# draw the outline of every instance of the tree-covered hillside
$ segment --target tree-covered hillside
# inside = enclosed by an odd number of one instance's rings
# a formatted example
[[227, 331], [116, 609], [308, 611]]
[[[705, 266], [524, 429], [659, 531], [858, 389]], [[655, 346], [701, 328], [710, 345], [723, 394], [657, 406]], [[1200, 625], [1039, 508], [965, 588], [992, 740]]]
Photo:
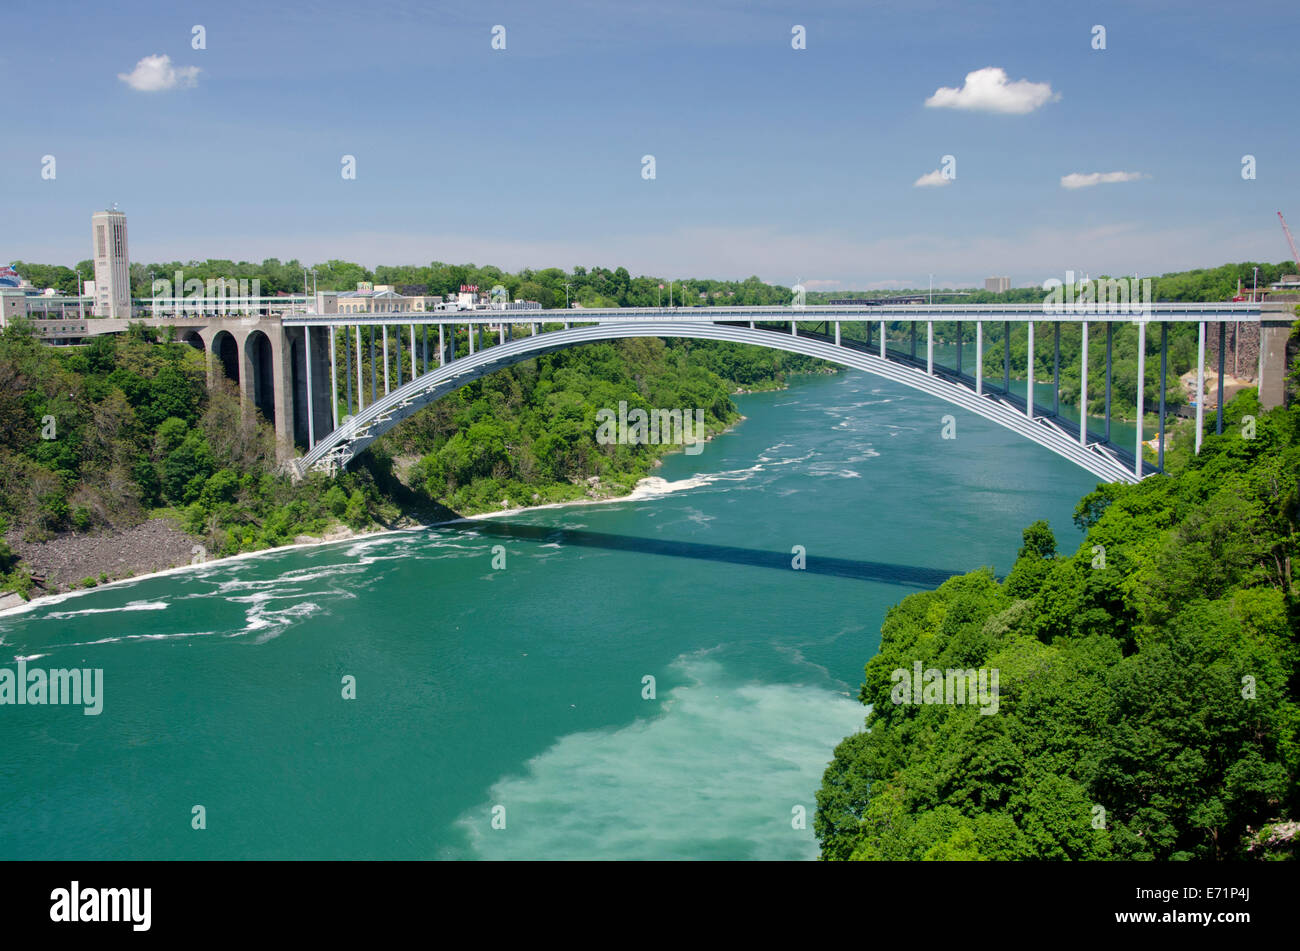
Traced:
[[[170, 515], [216, 556], [288, 544], [299, 534], [317, 534], [340, 522], [355, 529], [392, 524], [404, 515], [421, 518], [478, 513], [489, 509], [624, 494], [672, 445], [597, 444], [597, 409], [628, 407], [704, 410], [706, 431], [714, 433], [739, 418], [728, 394], [735, 386], [776, 383], [790, 370], [811, 369], [816, 361], [733, 345], [649, 339], [586, 346], [539, 358], [490, 375], [434, 404], [389, 433], [344, 472], [332, 478], [318, 474], [297, 485], [276, 466], [273, 430], [252, 406], [241, 413], [238, 391], [226, 383], [207, 389], [204, 355], [185, 344], [156, 340], [139, 324], [125, 337], [100, 336], [84, 347], [53, 348], [43, 345], [20, 319], [0, 332], [0, 588], [31, 593], [33, 579], [4, 538], [39, 541], [70, 533], [113, 532], [139, 524], [151, 516]], [[419, 459], [400, 480], [397, 471], [402, 455]]]
[[[863, 730], [840, 743], [818, 794], [817, 833], [826, 859], [1208, 859], [1294, 857], [1300, 813], [1300, 708], [1295, 701], [1300, 665], [1300, 602], [1295, 567], [1300, 548], [1300, 409], [1279, 408], [1262, 415], [1251, 390], [1227, 407], [1229, 426], [1177, 472], [1132, 486], [1102, 485], [1078, 504], [1074, 521], [1086, 534], [1076, 550], [1060, 553], [1045, 522], [1029, 526], [1016, 566], [1002, 583], [985, 570], [953, 578], [936, 590], [910, 596], [889, 611], [883, 626], [881, 652], [868, 662], [860, 699], [871, 708]], [[923, 669], [997, 669], [1000, 703], [992, 716], [969, 704], [895, 703], [891, 673]]]

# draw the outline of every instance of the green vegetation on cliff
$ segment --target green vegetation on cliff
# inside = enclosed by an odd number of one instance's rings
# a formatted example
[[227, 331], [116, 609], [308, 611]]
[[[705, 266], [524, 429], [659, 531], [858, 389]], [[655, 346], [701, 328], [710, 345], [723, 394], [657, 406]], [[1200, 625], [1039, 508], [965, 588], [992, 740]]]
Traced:
[[[52, 348], [39, 342], [21, 319], [0, 332], [0, 588], [30, 593], [32, 578], [5, 539], [7, 533], [34, 542], [69, 532], [110, 531], [134, 526], [151, 515], [171, 515], [215, 556], [290, 544], [300, 534], [319, 534], [341, 523], [357, 530], [394, 524], [405, 515], [434, 518], [516, 506], [624, 494], [672, 446], [596, 444], [597, 409], [630, 407], [703, 410], [707, 432], [716, 432], [739, 418], [728, 394], [735, 385], [774, 383], [790, 370], [811, 369], [816, 361], [723, 344], [647, 339], [589, 346], [542, 357], [499, 372], [448, 396], [389, 433], [334, 479], [318, 474], [296, 484], [276, 466], [273, 431], [253, 407], [241, 408], [237, 389], [225, 382], [208, 389], [204, 354], [185, 344], [152, 340], [137, 324], [128, 335], [98, 337], [85, 347]], [[397, 457], [418, 458], [398, 476]]]
[[[1016, 566], [1002, 583], [987, 570], [953, 578], [934, 591], [912, 595], [890, 610], [883, 625], [881, 651], [869, 661], [859, 699], [870, 707], [865, 729], [840, 743], [818, 794], [817, 834], [827, 859], [1211, 859], [1295, 857], [1300, 767], [1300, 709], [1294, 693], [1300, 669], [1300, 601], [1294, 569], [1300, 546], [1300, 408], [1261, 412], [1251, 390], [1227, 406], [1228, 427], [1170, 477], [1152, 477], [1135, 486], [1103, 485], [1080, 501], [1074, 519], [1086, 535], [1074, 553], [1060, 554], [1045, 522], [1030, 526]], [[891, 672], [922, 668], [998, 670], [1000, 679], [998, 712], [986, 716], [976, 705], [893, 703]], [[1259, 417], [1254, 438], [1244, 438], [1243, 415]]]
[[734, 386], [781, 379], [788, 370], [813, 368], [817, 361], [737, 345], [637, 338], [586, 346], [541, 357], [494, 373], [435, 403], [379, 440], [372, 452], [378, 458], [419, 456], [409, 480], [432, 500], [464, 514], [486, 510], [592, 497], [591, 480], [598, 480], [601, 495], [623, 494], [649, 472], [658, 456], [682, 446], [597, 443], [597, 412], [603, 409], [617, 411], [622, 400], [629, 408], [702, 410], [706, 432], [713, 435], [740, 418], [728, 394]]

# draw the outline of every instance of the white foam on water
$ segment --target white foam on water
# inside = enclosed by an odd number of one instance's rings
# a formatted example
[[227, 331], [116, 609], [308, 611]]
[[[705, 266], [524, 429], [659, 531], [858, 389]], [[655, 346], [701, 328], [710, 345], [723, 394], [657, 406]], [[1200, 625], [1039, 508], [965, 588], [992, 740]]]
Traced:
[[[701, 652], [681, 658], [674, 665], [694, 681], [645, 706], [658, 706], [659, 714], [621, 728], [569, 734], [527, 764], [525, 775], [504, 777], [492, 785], [485, 802], [457, 820], [467, 832], [475, 854], [482, 858], [613, 859], [725, 858], [730, 859], [812, 859], [818, 852], [812, 831], [816, 792], [835, 745], [863, 726], [864, 708], [835, 689], [801, 685], [728, 683], [721, 664]], [[506, 806], [507, 830], [491, 829], [492, 806]], [[805, 809], [806, 829], [793, 829], [794, 806]]]
[[118, 635], [82, 642], [74, 642], [65, 644], [53, 645], [58, 648], [84, 647], [135, 641], [151, 641], [211, 636], [217, 633], [212, 631], [204, 631], [200, 632], [188, 632]]
[[850, 456], [843, 461], [850, 464], [862, 462], [872, 458], [878, 458], [881, 454], [873, 449], [866, 449], [865, 451]]
[[74, 611], [55, 612], [45, 615], [44, 619], [53, 620], [63, 620], [75, 617], [102, 614], [125, 612], [166, 610], [170, 605], [164, 601], [133, 601], [118, 607], [85, 609]]
[[830, 476], [846, 479], [861, 478], [861, 474], [855, 470], [844, 468], [837, 468], [833, 466], [822, 466], [810, 470], [809, 475], [817, 477]]
[[311, 616], [321, 609], [315, 602], [300, 602], [279, 610], [269, 610], [266, 605], [275, 598], [260, 599], [251, 606], [246, 615], [246, 623], [243, 629], [227, 636], [234, 637], [250, 634], [258, 634], [253, 643], [262, 644], [277, 637], [295, 622]]
[[799, 463], [807, 460], [817, 455], [817, 450], [810, 450], [804, 455], [775, 460], [770, 464], [775, 465], [790, 465]]

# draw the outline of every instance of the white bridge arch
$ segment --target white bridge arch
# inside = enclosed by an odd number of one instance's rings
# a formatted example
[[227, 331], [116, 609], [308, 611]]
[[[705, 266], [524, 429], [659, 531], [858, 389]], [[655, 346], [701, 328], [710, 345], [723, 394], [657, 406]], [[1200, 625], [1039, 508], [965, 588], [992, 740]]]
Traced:
[[306, 455], [291, 462], [299, 477], [314, 469], [332, 472], [345, 466], [379, 436], [429, 403], [496, 370], [545, 354], [588, 343], [642, 337], [689, 338], [749, 344], [818, 358], [900, 383], [967, 410], [1019, 434], [1108, 482], [1136, 482], [1139, 478], [1133, 466], [1108, 443], [1085, 444], [1055, 417], [1027, 414], [1022, 403], [1002, 392], [978, 391], [966, 385], [869, 351], [840, 345], [820, 335], [796, 334], [732, 324], [685, 320], [596, 324], [551, 331], [505, 342], [452, 361], [421, 375], [388, 393], [323, 437]]

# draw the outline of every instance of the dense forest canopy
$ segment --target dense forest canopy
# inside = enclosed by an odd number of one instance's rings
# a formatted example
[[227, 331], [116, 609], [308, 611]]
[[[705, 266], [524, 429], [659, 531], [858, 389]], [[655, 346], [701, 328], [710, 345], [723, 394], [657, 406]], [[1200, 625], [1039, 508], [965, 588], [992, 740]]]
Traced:
[[[880, 653], [868, 662], [859, 699], [870, 707], [863, 731], [843, 740], [824, 776], [815, 826], [826, 859], [1202, 859], [1295, 857], [1300, 768], [1300, 707], [1294, 700], [1300, 669], [1300, 600], [1295, 569], [1300, 543], [1300, 407], [1262, 412], [1250, 389], [1227, 406], [1228, 426], [1220, 437], [1208, 427], [1201, 455], [1187, 457], [1175, 474], [1130, 485], [1103, 485], [1080, 501], [1074, 516], [1084, 538], [1061, 553], [1045, 522], [1028, 527], [1016, 566], [1002, 582], [986, 570], [952, 578], [936, 590], [906, 597], [885, 618]], [[1000, 701], [995, 716], [968, 704], [895, 702], [890, 675], [918, 663], [925, 669], [997, 669]]]

